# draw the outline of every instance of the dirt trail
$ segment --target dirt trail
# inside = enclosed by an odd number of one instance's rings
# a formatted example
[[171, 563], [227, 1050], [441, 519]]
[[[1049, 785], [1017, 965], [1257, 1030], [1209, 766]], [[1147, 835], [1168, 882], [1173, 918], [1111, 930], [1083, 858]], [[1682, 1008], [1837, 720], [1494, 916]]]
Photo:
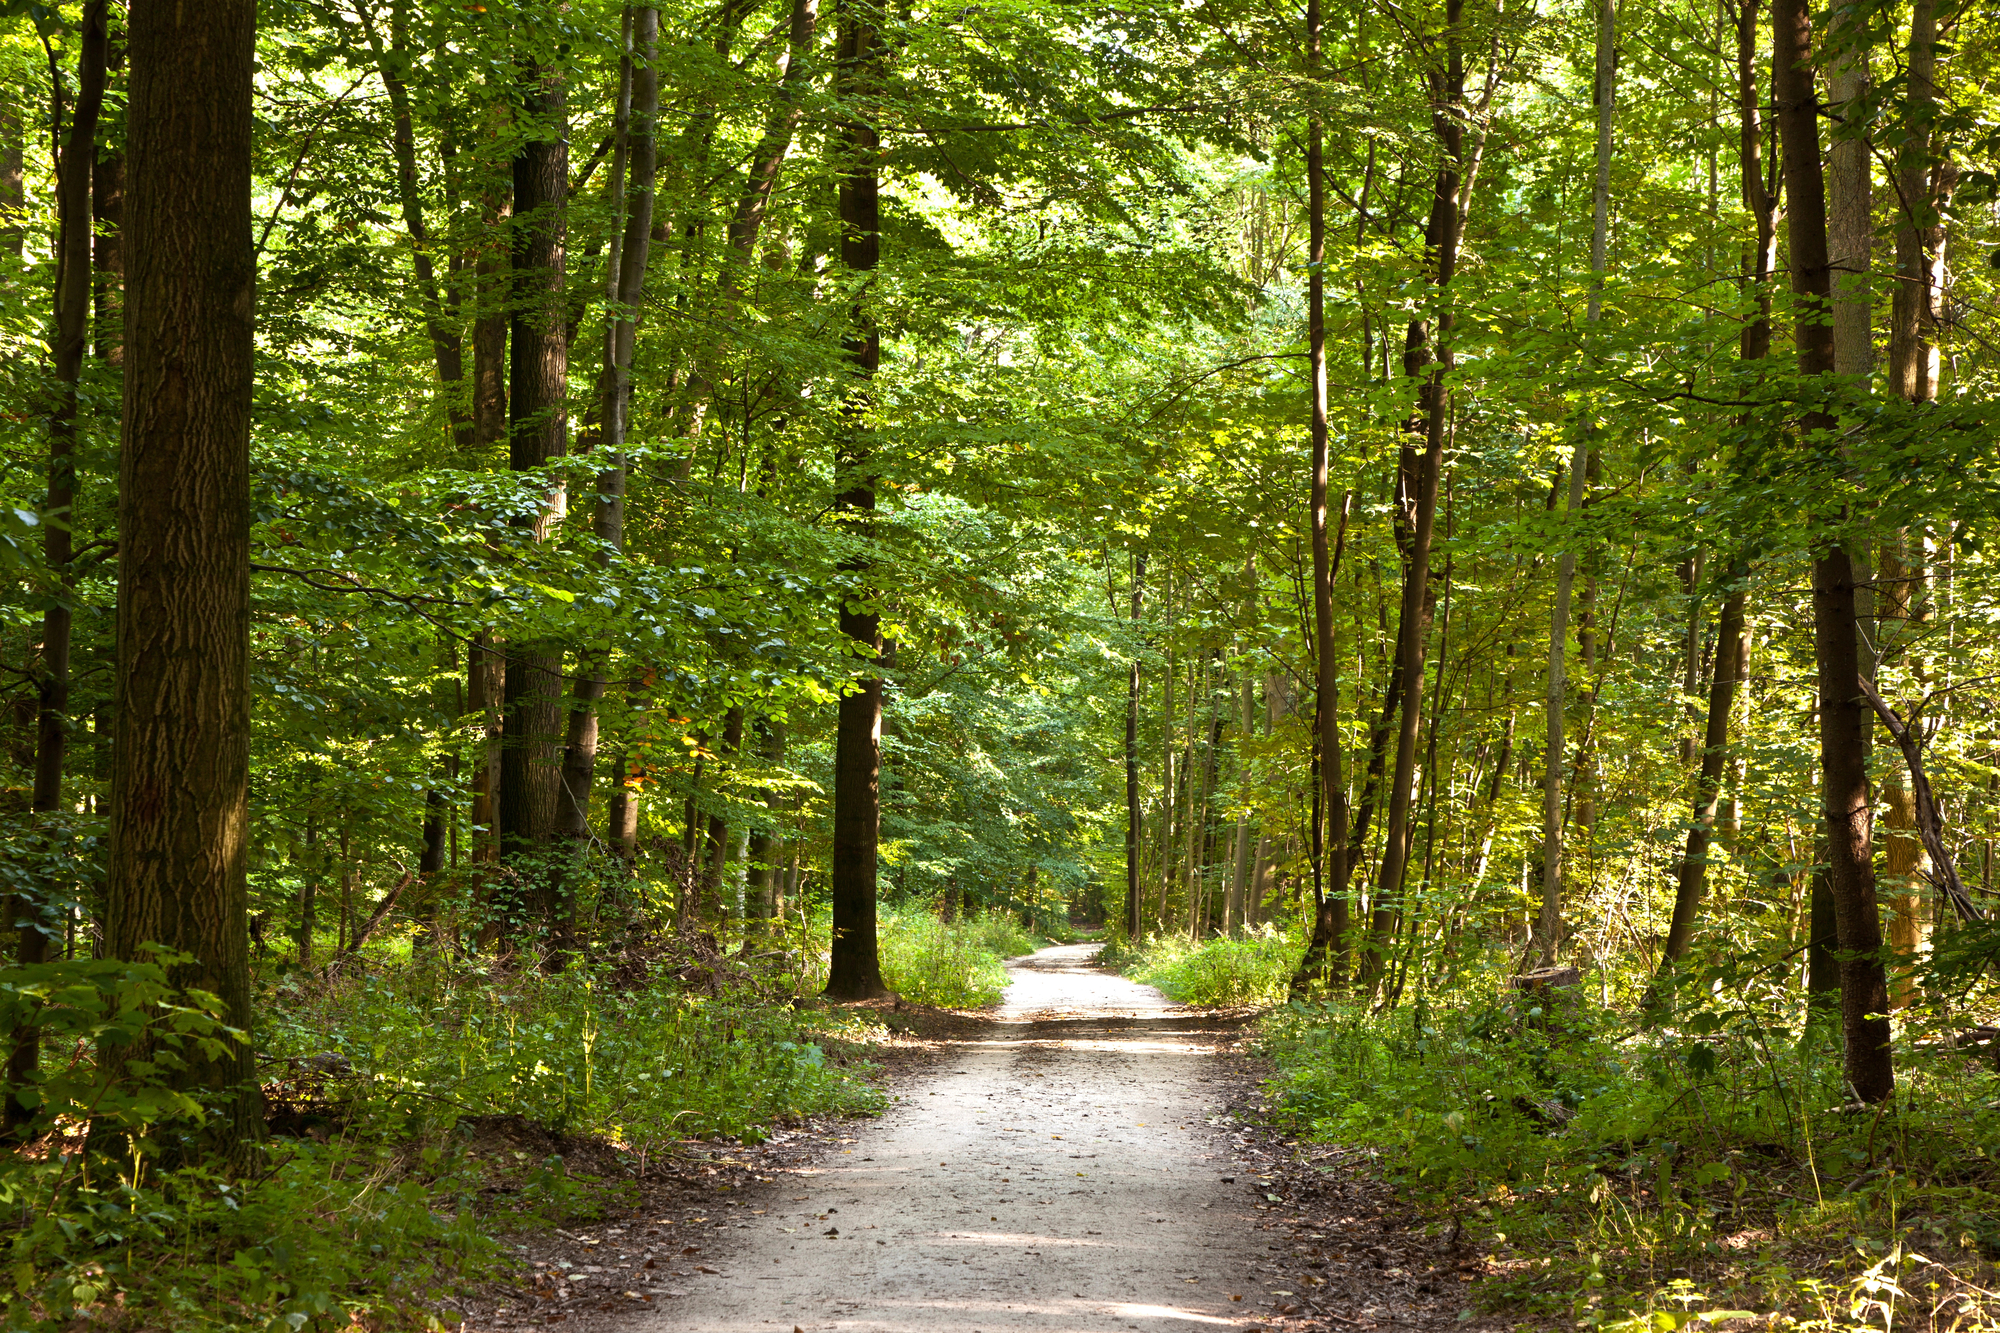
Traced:
[[1196, 1024], [1152, 988], [1088, 968], [1095, 945], [1052, 947], [1009, 965], [1014, 979], [994, 1023], [959, 1043], [934, 1071], [898, 1083], [900, 1099], [884, 1116], [857, 1129], [851, 1146], [818, 1167], [780, 1182], [766, 1213], [731, 1231], [729, 1252], [710, 1262], [721, 1271], [693, 1276], [636, 1327], [653, 1331], [840, 1330], [864, 1333], [1236, 1329], [1259, 1324], [1270, 1296], [1245, 1280], [1271, 1239], [1256, 1224], [1223, 1142], [1205, 1123], [1225, 1097], [1213, 1023]]

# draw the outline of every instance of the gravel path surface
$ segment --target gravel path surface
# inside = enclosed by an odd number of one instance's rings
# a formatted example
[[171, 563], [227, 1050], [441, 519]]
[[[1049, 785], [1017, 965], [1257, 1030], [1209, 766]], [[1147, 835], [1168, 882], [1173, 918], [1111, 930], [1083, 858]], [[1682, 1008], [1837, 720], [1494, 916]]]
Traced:
[[1095, 944], [1049, 948], [1010, 964], [1014, 979], [995, 1022], [927, 1074], [900, 1082], [899, 1100], [881, 1119], [859, 1127], [841, 1155], [786, 1181], [778, 1202], [734, 1236], [719, 1272], [696, 1275], [634, 1329], [745, 1333], [765, 1329], [867, 1333], [1084, 1333], [1257, 1327], [1266, 1291], [1244, 1285], [1271, 1237], [1257, 1227], [1222, 1142], [1206, 1124], [1227, 1091], [1213, 1056], [1217, 1034], [1189, 1023], [1157, 990], [1088, 967]]

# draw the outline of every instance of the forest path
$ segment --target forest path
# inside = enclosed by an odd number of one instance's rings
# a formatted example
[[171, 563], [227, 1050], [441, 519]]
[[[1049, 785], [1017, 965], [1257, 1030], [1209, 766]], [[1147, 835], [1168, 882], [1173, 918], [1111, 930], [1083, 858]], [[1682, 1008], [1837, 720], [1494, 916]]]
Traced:
[[731, 1235], [731, 1251], [639, 1327], [661, 1330], [881, 1333], [1081, 1333], [1255, 1327], [1267, 1293], [1245, 1283], [1271, 1237], [1253, 1221], [1246, 1189], [1221, 1181], [1235, 1174], [1221, 1137], [1206, 1126], [1229, 1090], [1216, 1053], [1228, 1030], [1173, 1005], [1156, 990], [1089, 967], [1096, 945], [1050, 947], [1008, 964], [1014, 979], [994, 1020], [955, 1043], [937, 1068], [897, 1084], [898, 1101], [879, 1120], [860, 1126], [844, 1153], [772, 1187], [768, 1211]]

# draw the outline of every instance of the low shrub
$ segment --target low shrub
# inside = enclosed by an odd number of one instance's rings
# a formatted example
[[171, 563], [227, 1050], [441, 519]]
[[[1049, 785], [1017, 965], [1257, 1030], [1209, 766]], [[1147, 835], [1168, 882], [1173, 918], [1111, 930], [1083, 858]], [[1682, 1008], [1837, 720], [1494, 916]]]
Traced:
[[1499, 1258], [1499, 1277], [1485, 1287], [1487, 1302], [1547, 1319], [1626, 1329], [1679, 1327], [1705, 1306], [1769, 1310], [1827, 1329], [1867, 1326], [1860, 1310], [1900, 1280], [1936, 1282], [1935, 1298], [1991, 1284], [1982, 1258], [2000, 1258], [2000, 1116], [1992, 1075], [1974, 1060], [1904, 1039], [1896, 1104], [1853, 1110], [1843, 1084], [1836, 1019], [1807, 1021], [1777, 951], [1718, 949], [1685, 969], [1665, 1023], [1650, 1028], [1573, 992], [1545, 996], [1499, 991], [1499, 978], [1378, 1014], [1359, 998], [1284, 1006], [1261, 1020], [1262, 1046], [1278, 1065], [1274, 1113], [1302, 1136], [1376, 1148], [1380, 1169], [1443, 1228], [1475, 1234]]
[[1038, 944], [1007, 912], [987, 911], [948, 922], [929, 910], [919, 908], [885, 909], [882, 918], [880, 945], [884, 979], [890, 988], [913, 1002], [945, 1008], [970, 1008], [997, 1002], [1009, 982], [1003, 960], [1033, 951]]
[[1241, 938], [1215, 937], [1195, 942], [1179, 935], [1149, 936], [1137, 946], [1101, 960], [1182, 1003], [1202, 1005], [1272, 1004], [1283, 1000], [1303, 945], [1294, 935], [1272, 926], [1256, 927]]

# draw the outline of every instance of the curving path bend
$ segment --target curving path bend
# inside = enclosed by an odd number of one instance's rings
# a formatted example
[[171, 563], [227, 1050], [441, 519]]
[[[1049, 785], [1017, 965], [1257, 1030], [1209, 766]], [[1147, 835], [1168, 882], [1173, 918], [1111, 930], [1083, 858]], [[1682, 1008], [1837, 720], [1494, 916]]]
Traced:
[[1215, 1063], [1216, 1033], [1195, 1025], [1156, 990], [1088, 967], [1096, 945], [1052, 947], [1009, 963], [1013, 979], [994, 1022], [954, 1047], [940, 1068], [900, 1084], [900, 1100], [879, 1120], [862, 1125], [843, 1154], [777, 1187], [785, 1191], [748, 1230], [737, 1230], [731, 1256], [642, 1326], [660, 1333], [750, 1333], [767, 1328], [815, 1333], [1082, 1333], [1250, 1328], [1266, 1293], [1244, 1283], [1267, 1246], [1245, 1204], [1246, 1190], [1222, 1183], [1234, 1171], [1204, 1127], [1227, 1091]]

